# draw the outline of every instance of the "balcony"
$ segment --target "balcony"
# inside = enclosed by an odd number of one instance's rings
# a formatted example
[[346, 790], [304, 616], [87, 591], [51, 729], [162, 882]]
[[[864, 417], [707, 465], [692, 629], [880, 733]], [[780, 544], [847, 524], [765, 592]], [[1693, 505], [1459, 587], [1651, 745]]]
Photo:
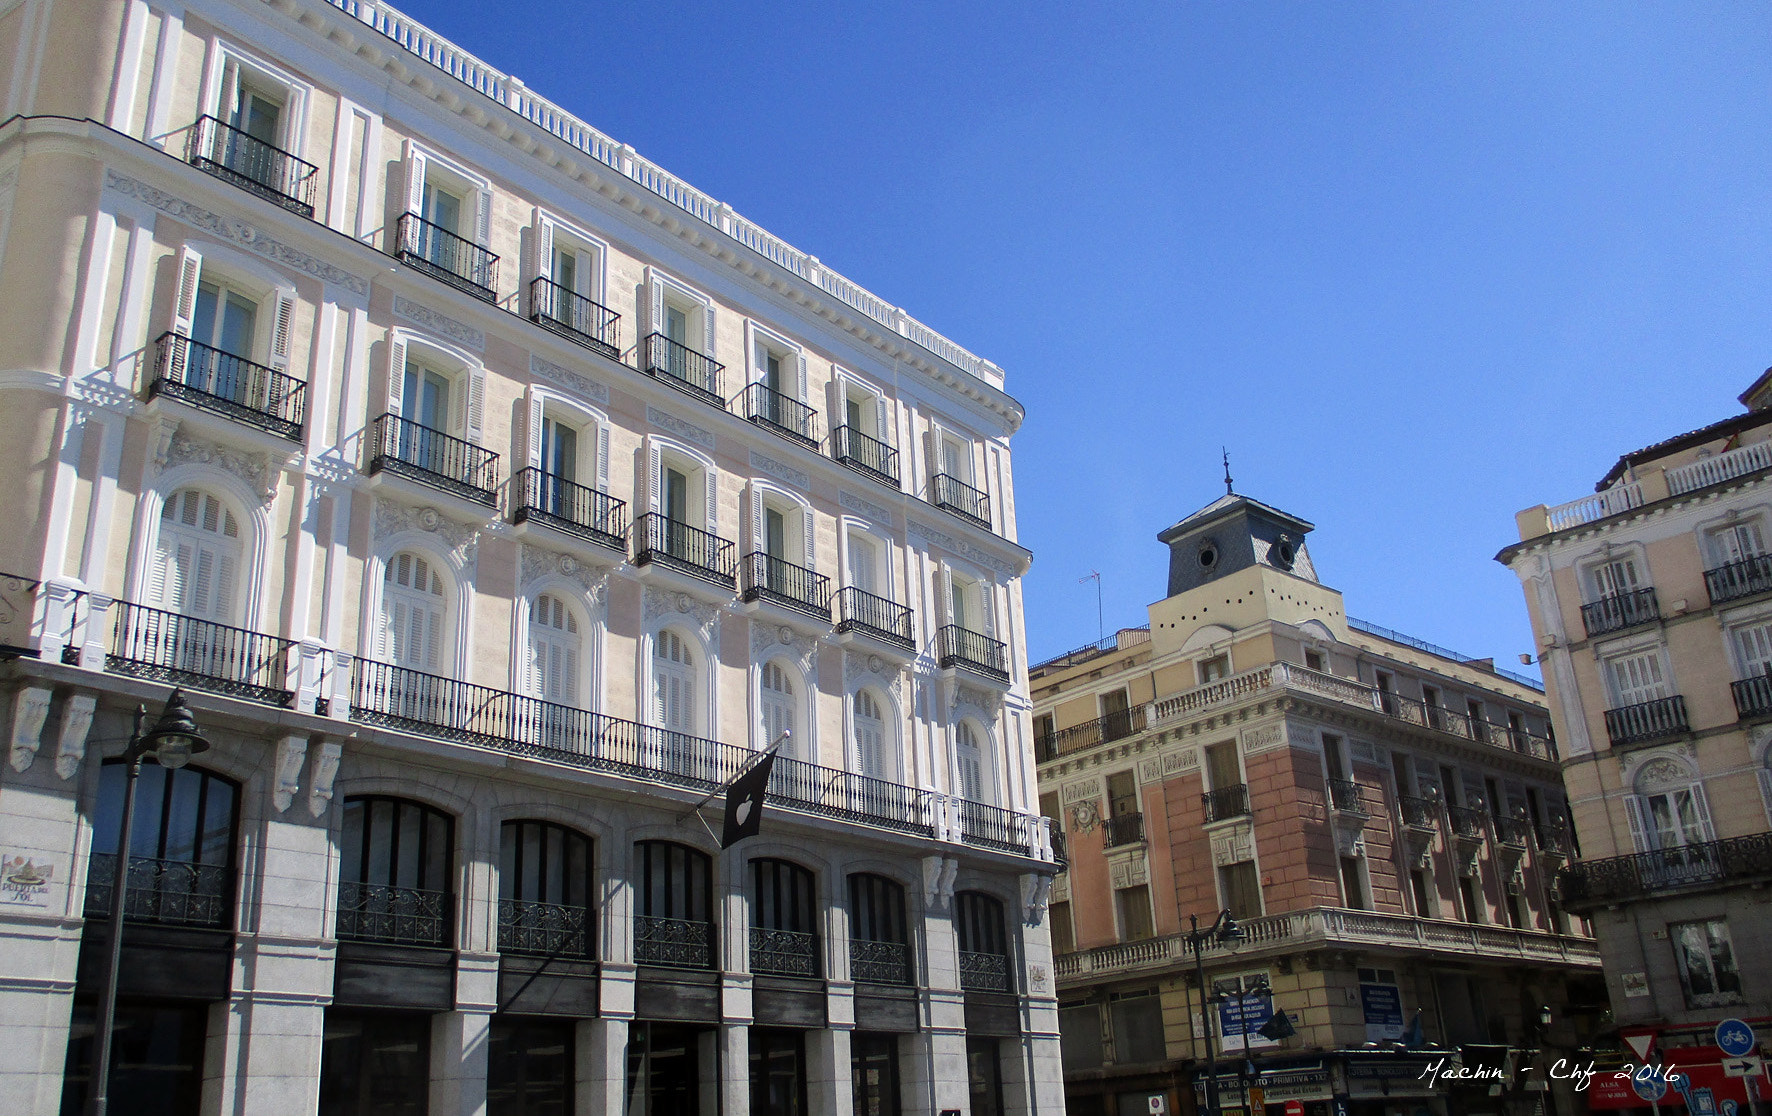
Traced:
[[1042, 760], [1055, 758], [1133, 735], [1144, 730], [1146, 718], [1146, 707], [1142, 705], [1111, 713], [1092, 721], [1058, 730], [1049, 737], [1041, 737], [1036, 742], [1041, 749]]
[[487, 249], [409, 211], [400, 217], [396, 229], [396, 257], [402, 262], [470, 295], [488, 302], [496, 302], [496, 286], [499, 257]]
[[1742, 598], [1772, 591], [1772, 555], [1755, 555], [1705, 571], [1704, 577], [1710, 600], [1714, 604], [1721, 604]]
[[816, 451], [818, 447], [817, 411], [800, 401], [760, 383], [753, 383], [747, 387], [733, 403], [741, 415], [753, 423]]
[[1398, 799], [1401, 816], [1404, 824], [1409, 827], [1422, 830], [1430, 830], [1438, 828], [1438, 802], [1433, 799], [1411, 796], [1402, 796]]
[[1029, 847], [1029, 837], [1024, 827], [1034, 820], [1009, 810], [985, 803], [962, 799], [958, 801], [962, 837], [966, 843], [1007, 852], [1021, 852]]
[[292, 154], [208, 115], [198, 118], [187, 136], [187, 160], [194, 166], [304, 218], [312, 219], [315, 211], [314, 201], [317, 168]]
[[1498, 839], [1502, 845], [1523, 849], [1529, 845], [1532, 833], [1532, 826], [1528, 819], [1521, 817], [1505, 817], [1494, 820]]
[[741, 597], [746, 602], [766, 600], [814, 617], [828, 624], [831, 617], [829, 579], [810, 570], [764, 552], [754, 552], [745, 556], [743, 585]]
[[1474, 841], [1484, 841], [1487, 835], [1486, 820], [1487, 815], [1481, 810], [1467, 807], [1451, 806], [1447, 811], [1453, 834], [1458, 838]]
[[958, 952], [960, 984], [963, 992], [983, 992], [1006, 993], [1012, 991], [1009, 977], [1008, 958], [1003, 954], [974, 952], [962, 950]]
[[838, 619], [836, 633], [858, 632], [910, 652], [916, 651], [911, 609], [884, 598], [854, 587], [845, 587], [837, 591]]
[[[211, 865], [141, 856], [130, 856], [124, 911], [127, 922], [228, 930], [232, 925], [234, 868], [224, 865]], [[117, 854], [96, 852], [91, 855], [85, 899], [85, 917], [90, 920], [108, 920], [112, 909]]]
[[625, 554], [627, 547], [627, 514], [625, 502], [592, 488], [576, 484], [534, 467], [526, 467], [516, 475], [517, 506], [513, 514], [513, 523], [519, 525], [533, 521]]
[[1606, 711], [1604, 716], [1609, 741], [1616, 746], [1647, 742], [1685, 733], [1690, 731], [1683, 696], [1675, 695]]
[[715, 967], [715, 939], [713, 922], [642, 915], [637, 915], [634, 920], [633, 956], [635, 964], [684, 969], [709, 970]]
[[934, 476], [931, 488], [931, 501], [935, 506], [962, 518], [988, 531], [992, 528], [988, 494], [972, 487], [955, 477], [945, 473]]
[[957, 666], [1004, 684], [1009, 682], [1006, 647], [1004, 643], [957, 625], [946, 625], [937, 631], [938, 664], [943, 670]]
[[872, 478], [896, 490], [900, 487], [899, 455], [896, 449], [861, 432], [852, 426], [841, 425], [831, 431], [831, 452], [835, 460]]
[[752, 974], [771, 975], [817, 979], [820, 972], [817, 937], [811, 933], [755, 927], [750, 928], [750, 966]]
[[115, 601], [113, 636], [105, 667], [114, 672], [285, 707], [294, 703], [289, 684], [294, 641], [123, 601]]
[[1212, 823], [1251, 815], [1247, 785], [1239, 783], [1208, 791], [1201, 795], [1206, 823]]
[[33, 631], [37, 598], [42, 583], [35, 579], [0, 571], [0, 654], [35, 656], [39, 653], [39, 640]]
[[1595, 637], [1653, 622], [1659, 619], [1658, 601], [1653, 587], [1616, 594], [1581, 606], [1581, 614], [1588, 637]]
[[589, 928], [588, 909], [582, 906], [502, 899], [499, 903], [498, 947], [500, 952], [545, 957], [587, 958], [593, 956], [594, 935]]
[[387, 412], [374, 421], [371, 428], [369, 474], [385, 472], [407, 478], [485, 507], [497, 506], [498, 454], [467, 441], [424, 426]]
[[1571, 864], [1560, 872], [1559, 884], [1564, 905], [1572, 911], [1590, 910], [1596, 907], [1690, 890], [1714, 888], [1719, 885], [1761, 885], [1772, 878], [1772, 832], [1750, 835]]
[[1536, 828], [1536, 846], [1542, 854], [1564, 857], [1569, 856], [1573, 849], [1573, 838], [1570, 830], [1566, 825], [1558, 823], [1543, 825]]
[[448, 892], [346, 881], [340, 883], [337, 934], [338, 939], [399, 945], [448, 947], [454, 899]]
[[726, 405], [721, 389], [721, 363], [659, 333], [653, 333], [644, 339], [641, 366], [643, 371], [715, 407], [724, 409]]
[[1145, 840], [1142, 812], [1132, 812], [1115, 815], [1106, 819], [1104, 827], [1104, 845], [1108, 848], [1112, 848], [1143, 844]]
[[635, 566], [642, 566], [653, 563], [680, 571], [728, 589], [736, 588], [734, 544], [716, 535], [668, 518], [660, 513], [649, 513], [636, 519], [633, 533]]
[[1360, 817], [1370, 817], [1371, 813], [1365, 800], [1365, 788], [1352, 780], [1330, 779], [1327, 784], [1329, 801], [1332, 808], [1339, 812]]
[[1731, 689], [1738, 716], [1742, 718], [1772, 716], [1772, 677], [1761, 675], [1733, 682]]
[[619, 314], [544, 276], [538, 276], [530, 284], [530, 320], [575, 343], [615, 360], [621, 356]]
[[903, 986], [909, 986], [915, 982], [911, 948], [909, 943], [852, 939], [850, 943], [850, 979], [857, 983]]
[[300, 380], [238, 356], [192, 340], [178, 333], [166, 332], [157, 339], [154, 379], [148, 385], [148, 399], [164, 396], [299, 443], [305, 422], [306, 384]]

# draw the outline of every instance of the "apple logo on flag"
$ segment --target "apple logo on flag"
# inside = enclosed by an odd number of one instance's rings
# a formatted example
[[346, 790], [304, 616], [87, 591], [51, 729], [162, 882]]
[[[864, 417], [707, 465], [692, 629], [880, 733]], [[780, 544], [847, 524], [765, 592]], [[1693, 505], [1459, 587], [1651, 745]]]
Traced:
[[735, 814], [736, 823], [740, 826], [744, 825], [751, 813], [753, 806], [753, 799], [747, 798], [738, 805]]

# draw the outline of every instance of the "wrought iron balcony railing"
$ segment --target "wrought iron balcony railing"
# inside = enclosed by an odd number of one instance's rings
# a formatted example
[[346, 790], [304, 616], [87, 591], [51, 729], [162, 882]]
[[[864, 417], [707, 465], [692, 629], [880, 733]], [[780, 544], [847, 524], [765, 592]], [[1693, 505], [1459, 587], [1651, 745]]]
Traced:
[[499, 257], [488, 249], [408, 211], [398, 219], [396, 257], [403, 262], [463, 292], [490, 302], [495, 301]]
[[1406, 826], [1419, 829], [1433, 829], [1438, 827], [1438, 802], [1434, 799], [1412, 796], [1400, 796], [1398, 800], [1402, 820]]
[[[187, 861], [131, 855], [129, 862], [124, 915], [128, 922], [224, 929], [231, 925], [234, 869], [228, 866], [191, 863]], [[85, 918], [97, 920], [109, 919], [113, 898], [117, 854], [96, 852], [91, 855], [85, 899]]]
[[162, 395], [298, 442], [301, 438], [305, 419], [306, 384], [300, 380], [228, 352], [198, 342], [169, 331], [157, 338], [155, 374], [147, 389], [150, 398]]
[[1215, 822], [1250, 815], [1251, 811], [1247, 785], [1239, 783], [1207, 791], [1201, 795], [1206, 822]]
[[1704, 577], [1709, 596], [1713, 604], [1719, 604], [1757, 594], [1772, 591], [1772, 555], [1755, 555], [1705, 571]]
[[305, 218], [313, 218], [317, 167], [274, 145], [233, 127], [210, 115], [200, 116], [187, 135], [187, 159], [192, 165]]
[[1569, 910], [1578, 910], [1688, 889], [1763, 882], [1772, 877], [1772, 832], [1685, 845], [1616, 857], [1577, 862], [1564, 867], [1558, 877], [1562, 901]]
[[945, 669], [958, 666], [1004, 683], [1009, 681], [1006, 647], [1004, 643], [957, 625], [947, 625], [938, 630], [937, 637], [939, 667]]
[[1772, 715], [1772, 676], [1759, 675], [1731, 683], [1731, 689], [1738, 717], [1752, 717]]
[[1012, 991], [1009, 976], [1008, 957], [1002, 954], [962, 951], [958, 951], [960, 983], [962, 990], [968, 992], [1007, 992]]
[[114, 616], [113, 639], [107, 657], [107, 670], [286, 707], [294, 700], [289, 686], [294, 641], [118, 600], [111, 605]]
[[1571, 831], [1566, 825], [1558, 823], [1537, 826], [1535, 832], [1537, 846], [1540, 852], [1567, 857], [1573, 850], [1573, 843]]
[[1610, 742], [1615, 745], [1633, 744], [1677, 735], [1690, 731], [1683, 696], [1675, 695], [1605, 711], [1605, 722]]
[[721, 391], [721, 374], [724, 366], [719, 362], [659, 333], [651, 333], [643, 341], [642, 370], [716, 407], [725, 409], [725, 399]]
[[443, 891], [345, 881], [340, 884], [337, 935], [339, 939], [389, 944], [442, 947], [447, 945], [453, 912], [453, 896]]
[[1144, 843], [1145, 837], [1142, 811], [1114, 815], [1105, 821], [1105, 847], [1112, 848]]
[[988, 494], [968, 485], [955, 476], [940, 472], [933, 479], [931, 490], [931, 502], [936, 506], [988, 530], [992, 527]]
[[40, 642], [33, 632], [38, 592], [42, 583], [36, 579], [0, 571], [0, 654], [35, 656], [39, 654]]
[[854, 982], [862, 983], [907, 986], [915, 983], [911, 948], [908, 943], [852, 939], [850, 943], [850, 977]]
[[582, 906], [502, 899], [499, 905], [499, 951], [509, 953], [548, 957], [586, 958], [594, 956], [594, 934], [589, 931], [588, 909]]
[[1468, 807], [1453, 806], [1448, 808], [1448, 816], [1455, 836], [1469, 840], [1485, 840], [1487, 833], [1485, 811]]
[[1364, 816], [1371, 816], [1365, 797], [1365, 788], [1353, 780], [1329, 779], [1328, 784], [1329, 797], [1332, 808], [1343, 813]]
[[759, 382], [747, 386], [734, 402], [736, 410], [750, 421], [815, 450], [818, 448], [817, 411], [800, 401]]
[[744, 601], [768, 600], [828, 622], [831, 616], [829, 578], [780, 558], [758, 551], [745, 556], [743, 586], [741, 596]]
[[640, 565], [657, 562], [730, 589], [736, 587], [734, 545], [728, 540], [657, 513], [647, 513], [636, 520], [633, 533], [634, 563]]
[[532, 520], [544, 523], [556, 529], [625, 553], [627, 548], [627, 506], [625, 502], [592, 488], [571, 482], [535, 467], [526, 467], [517, 474], [515, 487], [519, 502], [512, 516], [516, 524]]
[[714, 924], [708, 921], [690, 920], [656, 916], [636, 915], [634, 921], [634, 960], [636, 964], [667, 967], [706, 970], [714, 968], [715, 956]]
[[1530, 842], [1532, 827], [1528, 819], [1521, 817], [1503, 817], [1495, 820], [1495, 826], [1498, 839], [1502, 845], [1519, 848], [1526, 848]]
[[369, 473], [384, 471], [404, 476], [488, 507], [496, 506], [498, 479], [498, 454], [467, 441], [421, 425], [391, 413], [384, 413], [371, 426]]
[[900, 486], [899, 455], [896, 449], [848, 425], [840, 425], [831, 430], [831, 451], [834, 459], [895, 489]]
[[544, 276], [537, 276], [530, 284], [530, 319], [548, 329], [612, 359], [620, 359], [621, 349], [618, 313]]
[[1658, 620], [1659, 612], [1655, 590], [1651, 587], [1613, 595], [1581, 606], [1581, 614], [1587, 634], [1591, 637], [1622, 630]]
[[914, 651], [915, 645], [911, 608], [854, 587], [845, 587], [837, 591], [838, 617], [836, 632], [860, 631], [884, 642]]
[[960, 803], [960, 817], [963, 839], [969, 844], [1011, 852], [1022, 852], [1027, 846], [1027, 839], [1022, 829], [1024, 820], [1023, 816], [997, 806], [963, 799]]
[[1054, 758], [1120, 739], [1144, 730], [1146, 718], [1146, 706], [1140, 705], [1108, 714], [1092, 721], [1057, 730], [1049, 737], [1039, 738], [1048, 742], [1049, 753], [1042, 758]]
[[750, 927], [750, 965], [752, 973], [796, 977], [817, 978], [820, 971], [817, 936], [811, 933], [756, 927]]

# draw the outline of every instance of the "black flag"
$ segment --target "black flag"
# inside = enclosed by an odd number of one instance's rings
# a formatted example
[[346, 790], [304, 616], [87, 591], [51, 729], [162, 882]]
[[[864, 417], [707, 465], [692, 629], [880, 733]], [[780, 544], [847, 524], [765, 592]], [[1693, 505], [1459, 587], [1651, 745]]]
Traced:
[[1297, 1033], [1285, 1012], [1275, 1010], [1257, 1032], [1262, 1037], [1272, 1041], [1278, 1041], [1292, 1036]]
[[776, 754], [775, 749], [771, 746], [751, 768], [733, 781], [728, 788], [721, 844], [722, 849], [728, 848], [738, 841], [757, 834], [760, 828], [765, 795]]

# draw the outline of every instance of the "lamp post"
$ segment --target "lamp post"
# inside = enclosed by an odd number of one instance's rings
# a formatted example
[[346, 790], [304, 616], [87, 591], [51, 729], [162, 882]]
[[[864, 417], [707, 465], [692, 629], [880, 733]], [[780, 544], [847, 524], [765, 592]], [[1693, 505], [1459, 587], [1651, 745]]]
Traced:
[[125, 766], [125, 789], [111, 896], [109, 954], [94, 1035], [95, 1052], [89, 1116], [105, 1116], [108, 1106], [108, 1085], [118, 984], [136, 789], [143, 759], [150, 759], [170, 771], [185, 766], [191, 756], [208, 750], [209, 744], [199, 731], [181, 689], [174, 689], [153, 728], [144, 733], [147, 714], [145, 705], [138, 705], [131, 739], [122, 758]]
[[1196, 974], [1201, 996], [1201, 1017], [1207, 1055], [1207, 1069], [1206, 1088], [1208, 1116], [1219, 1116], [1220, 1112], [1216, 1074], [1216, 1060], [1213, 1050], [1213, 1032], [1210, 1013], [1211, 998], [1207, 987], [1203, 962], [1203, 950], [1209, 944], [1232, 944], [1243, 941], [1245, 935], [1229, 910], [1220, 911], [1214, 922], [1204, 930], [1200, 929], [1196, 915], [1189, 915], [1190, 929], [1185, 940], [1194, 955]]

